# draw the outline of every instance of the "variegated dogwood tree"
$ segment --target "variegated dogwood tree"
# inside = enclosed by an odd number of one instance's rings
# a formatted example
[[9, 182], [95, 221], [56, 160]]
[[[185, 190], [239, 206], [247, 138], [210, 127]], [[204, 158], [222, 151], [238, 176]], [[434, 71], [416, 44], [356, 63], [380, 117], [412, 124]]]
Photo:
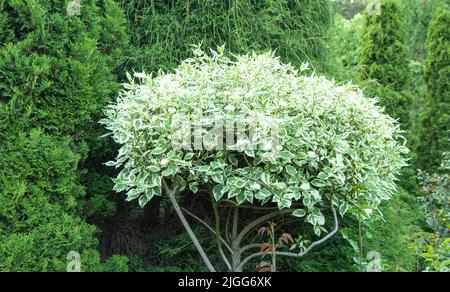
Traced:
[[[194, 57], [183, 61], [173, 72], [150, 75], [143, 73], [128, 75], [129, 80], [115, 103], [110, 104], [105, 111], [106, 118], [101, 120], [120, 147], [116, 160], [105, 163], [121, 170], [114, 180], [116, 192], [126, 192], [127, 200], [137, 200], [143, 208], [154, 196], [167, 196], [209, 270], [216, 270], [192, 229], [187, 217], [197, 220], [211, 231], [224, 264], [231, 271], [242, 271], [247, 263], [261, 256], [260, 245], [248, 242], [247, 236], [269, 221], [279, 217], [291, 216], [311, 227], [318, 239], [308, 244], [295, 244], [285, 251], [277, 249], [275, 255], [300, 258], [338, 232], [338, 217], [350, 212], [364, 218], [369, 217], [383, 200], [388, 200], [396, 191], [396, 177], [406, 162], [404, 154], [408, 152], [397, 121], [386, 115], [375, 99], [365, 98], [360, 89], [350, 84], [339, 85], [323, 77], [308, 73], [307, 63], [298, 69], [283, 63], [271, 53], [226, 57], [222, 47], [205, 54], [199, 47], [194, 50]], [[208, 192], [216, 224], [210, 223], [179, 205], [179, 194], [197, 195], [201, 192]], [[242, 220], [241, 214], [245, 208], [258, 208], [267, 212], [258, 218]], [[224, 212], [231, 209], [231, 220], [225, 220]]]

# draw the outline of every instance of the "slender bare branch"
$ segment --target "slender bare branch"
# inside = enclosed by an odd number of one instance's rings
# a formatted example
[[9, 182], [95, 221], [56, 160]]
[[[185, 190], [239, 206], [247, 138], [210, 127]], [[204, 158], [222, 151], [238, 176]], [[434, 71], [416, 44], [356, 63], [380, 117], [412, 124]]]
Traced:
[[237, 244], [241, 244], [240, 243], [246, 234], [248, 233], [253, 229], [257, 227], [261, 224], [274, 217], [290, 213], [291, 213], [295, 210], [288, 209], [284, 209], [286, 210], [278, 210], [265, 215], [260, 217], [252, 222], [242, 229], [242, 230], [239, 234], [234, 240], [235, 240]]
[[256, 243], [254, 244], [249, 244], [244, 246], [240, 248], [240, 252], [241, 254], [250, 249], [256, 248], [260, 248], [261, 246], [261, 244]]
[[222, 248], [221, 244], [221, 240], [223, 241], [222, 237], [220, 235], [220, 221], [219, 212], [217, 206], [217, 204], [213, 196], [211, 194], [211, 201], [215, 219], [215, 227], [216, 227], [215, 231], [216, 237], [216, 241], [219, 253], [221, 256], [223, 260], [229, 271], [233, 270], [232, 269], [231, 265]]
[[[203, 220], [188, 210], [182, 207], [181, 206], [182, 211], [190, 216], [206, 227], [209, 231], [215, 235], [216, 235], [216, 231]], [[232, 250], [231, 248], [225, 240], [221, 237], [220, 238], [221, 241], [229, 251], [232, 252]]]
[[225, 228], [225, 237], [227, 241], [227, 242], [231, 242], [229, 231], [229, 227], [230, 219], [232, 210], [231, 208], [229, 212], [228, 212]]
[[[337, 214], [335, 209], [333, 205], [331, 208], [333, 213], [334, 223], [335, 225], [333, 230], [321, 239], [314, 242], [306, 249], [302, 252], [298, 253], [286, 252], [277, 251], [276, 254], [278, 256], [283, 256], [299, 258], [304, 256], [310, 252], [314, 247], [323, 243], [329, 239], [335, 234], [336, 234], [339, 228], [339, 224]], [[238, 270], [242, 270], [246, 263], [253, 259], [253, 258], [260, 257], [264, 254], [262, 252], [258, 252], [248, 256], [248, 257], [242, 260], [238, 268]]]
[[231, 244], [233, 252], [232, 255], [232, 266], [233, 272], [236, 272], [241, 261], [241, 259], [239, 251], [239, 246], [236, 241], [238, 234], [239, 208], [235, 206], [234, 209], [233, 215], [232, 236]]
[[204, 250], [191, 228], [188, 222], [184, 216], [182, 211], [177, 201], [175, 195], [178, 187], [179, 186], [175, 185], [172, 190], [171, 190], [165, 180], [163, 178], [162, 183], [164, 188], [167, 193], [170, 200], [179, 218], [190, 237], [197, 249], [205, 264], [210, 272], [216, 272]]
[[236, 239], [237, 235], [238, 224], [239, 216], [239, 208], [235, 207], [233, 217], [232, 237], [233, 242]]

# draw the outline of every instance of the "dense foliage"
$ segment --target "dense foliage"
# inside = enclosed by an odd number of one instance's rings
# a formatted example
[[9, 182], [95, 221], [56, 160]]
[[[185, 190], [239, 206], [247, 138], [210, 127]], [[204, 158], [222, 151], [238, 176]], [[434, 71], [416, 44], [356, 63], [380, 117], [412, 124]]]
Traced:
[[450, 22], [450, 7], [440, 6], [433, 12], [433, 18], [430, 23], [426, 44], [428, 52], [424, 68], [424, 75], [428, 90], [428, 94], [426, 100], [427, 106], [424, 110], [421, 117], [421, 139], [422, 143], [419, 148], [420, 158], [420, 168], [431, 171], [436, 170], [440, 163], [442, 155], [450, 149], [450, 114], [448, 109], [450, 101], [450, 33], [448, 29]]
[[[1, 193], [0, 200], [0, 270], [7, 271], [66, 271], [66, 256], [69, 251], [77, 251], [83, 256], [83, 270], [98, 270], [102, 268], [99, 262], [100, 258], [96, 249], [98, 243], [95, 237], [96, 228], [84, 222], [77, 215], [77, 200], [85, 194], [84, 188], [79, 184], [77, 166], [81, 155], [72, 152], [69, 139], [57, 140], [34, 129], [30, 134], [20, 134], [16, 137], [3, 142], [0, 151], [0, 187]], [[117, 264], [126, 263], [124, 259], [120, 259]], [[119, 266], [111, 266], [112, 271]]]
[[246, 53], [252, 51], [258, 51], [277, 50], [277, 54], [282, 56], [283, 60], [299, 65], [306, 60], [316, 67], [326, 70], [327, 49], [325, 42], [329, 35], [328, 30], [332, 22], [331, 0], [284, 0], [280, 1], [262, 0], [204, 1], [200, 0], [164, 1], [159, 0], [151, 1], [121, 1], [121, 4], [127, 16], [131, 42], [135, 47], [129, 61], [135, 71], [154, 71], [171, 69], [178, 65], [180, 60], [190, 57], [191, 46], [202, 43], [204, 47], [215, 47], [225, 44], [230, 51], [237, 53]]
[[[118, 157], [107, 165], [123, 168], [115, 180], [115, 191], [127, 191], [127, 201], [138, 199], [142, 207], [156, 195], [160, 196], [164, 178], [196, 192], [200, 189], [212, 189], [216, 201], [226, 197], [239, 203], [270, 202], [276, 203], [280, 209], [289, 208], [298, 200], [308, 209], [298, 209], [294, 213], [313, 225], [316, 234], [320, 235], [325, 219], [319, 207], [326, 203], [338, 206], [342, 216], [349, 209], [366, 218], [384, 200], [389, 199], [396, 189], [394, 181], [401, 168], [406, 164], [400, 153], [407, 153], [397, 124], [377, 107], [374, 100], [364, 98], [360, 91], [350, 85], [339, 86], [319, 76], [301, 77], [292, 66], [284, 65], [270, 54], [237, 56], [235, 61], [223, 56], [223, 47], [210, 56], [196, 49], [197, 58], [185, 60], [173, 73], [159, 75], [153, 78], [142, 73], [134, 74], [142, 81], [142, 85], [131, 80], [117, 102], [109, 106], [105, 113], [107, 118], [102, 121], [113, 134], [114, 140], [121, 145]], [[216, 147], [225, 142], [222, 132], [211, 132], [206, 129], [221, 127], [227, 123], [237, 123], [243, 132], [254, 128], [252, 137], [243, 137], [238, 134], [231, 144], [227, 143], [223, 150]], [[200, 147], [192, 150], [190, 133], [194, 132], [197, 124], [201, 126]], [[173, 143], [175, 136], [187, 141], [186, 149], [177, 149]], [[189, 123], [177, 125], [178, 115], [189, 118]], [[271, 132], [273, 123], [277, 125], [277, 137], [276, 146]]]
[[423, 251], [421, 255], [426, 263], [425, 267], [425, 271], [431, 271], [446, 272], [450, 271], [450, 240], [448, 234], [450, 226], [450, 161], [447, 153], [439, 168], [439, 172], [432, 175], [425, 172], [420, 172], [421, 189], [420, 193], [421, 195], [420, 200], [426, 215], [426, 221], [428, 229], [430, 233], [427, 237], [423, 245]]
[[83, 1], [82, 12], [80, 16], [66, 14], [67, 1], [0, 1], [0, 147], [1, 151], [0, 174], [2, 181], [0, 185], [1, 212], [0, 223], [1, 227], [0, 254], [1, 270], [30, 270], [65, 271], [66, 254], [73, 250], [83, 253], [83, 270], [98, 270], [100, 256], [97, 251], [96, 227], [89, 225], [81, 219], [85, 188], [80, 182], [83, 173], [78, 168], [88, 155], [89, 148], [98, 147], [97, 137], [101, 131], [96, 122], [101, 113], [100, 109], [117, 91], [116, 77], [111, 73], [119, 64], [115, 56], [121, 49], [125, 28], [120, 29], [120, 8], [112, 1], [102, 1], [101, 6], [94, 1]]
[[[62, 135], [86, 136], [99, 114], [99, 109], [116, 91], [108, 60], [112, 58], [103, 52], [116, 52], [111, 47], [116, 46], [108, 37], [111, 31], [103, 31], [108, 18], [109, 8], [101, 12], [95, 1], [84, 1], [83, 12], [80, 17], [65, 15], [65, 1], [48, 2], [44, 1], [2, 1], [1, 10], [1, 32], [0, 87], [2, 94], [0, 113], [2, 131], [10, 129], [18, 130], [33, 127], [40, 127], [53, 134]], [[104, 6], [109, 7], [115, 5], [112, 1], [105, 1]]]
[[[97, 121], [105, 117], [101, 110], [116, 97], [122, 81], [128, 85], [118, 101], [147, 95], [152, 83], [212, 68], [223, 73], [231, 87], [216, 88], [215, 82], [206, 78], [204, 86], [182, 87], [184, 92], [201, 93], [212, 108], [229, 116], [231, 112], [207, 87], [229, 93], [240, 84], [233, 70], [238, 62], [250, 64], [263, 60], [281, 67], [262, 69], [276, 80], [288, 76], [289, 80], [274, 87], [281, 98], [265, 88], [250, 95], [269, 99], [281, 111], [268, 115], [286, 122], [293, 118], [291, 126], [282, 127], [282, 142], [291, 154], [304, 159], [277, 157], [273, 162], [256, 160], [263, 151], [243, 148], [228, 150], [232, 161], [209, 165], [221, 157], [192, 156], [188, 153], [213, 153], [181, 149], [182, 159], [172, 157], [156, 172], [170, 182], [180, 176], [189, 181], [176, 197], [181, 207], [195, 212], [207, 224], [214, 225], [216, 215], [211, 209], [211, 193], [219, 199], [221, 219], [229, 218], [231, 201], [241, 203], [239, 217], [242, 227], [264, 213], [261, 207], [285, 208], [291, 202], [299, 217], [284, 215], [273, 219], [276, 224], [273, 238], [294, 234], [296, 250], [300, 250], [315, 240], [328, 234], [333, 224], [326, 204], [333, 198], [339, 197], [342, 212], [349, 208], [346, 216], [339, 218], [339, 233], [300, 260], [280, 257], [277, 261], [279, 271], [367, 271], [373, 268], [374, 255], [380, 255], [382, 271], [448, 271], [448, 162], [442, 164], [443, 152], [449, 152], [448, 120], [449, 96], [449, 8], [447, 0], [230, 0], [224, 1], [176, 0], [0, 0], [0, 271], [64, 271], [72, 268], [73, 251], [81, 255], [81, 271], [207, 271], [188, 235], [180, 224], [166, 195], [140, 199], [145, 206], [123, 200], [127, 192], [115, 193], [112, 177], [117, 177], [123, 168], [106, 167], [104, 163], [124, 153]], [[370, 153], [381, 141], [370, 142], [341, 134], [348, 130], [360, 131], [371, 126], [363, 121], [353, 127], [341, 110], [354, 100], [359, 100], [357, 114], [372, 108], [384, 118], [380, 106], [394, 119], [399, 119], [399, 126], [388, 117], [390, 125], [401, 129], [411, 152], [406, 156], [409, 166], [402, 169], [398, 188], [381, 204], [378, 189], [362, 183], [351, 190], [338, 188], [343, 177], [347, 185], [360, 174], [370, 173], [374, 169], [349, 170], [360, 166], [349, 153], [339, 160], [335, 152], [342, 150], [335, 140], [350, 141], [349, 148], [357, 153]], [[309, 117], [297, 107], [310, 105], [311, 101], [333, 100], [337, 96], [343, 97], [339, 111]], [[213, 262], [221, 261], [208, 229], [190, 217], [189, 222]], [[192, 47], [199, 44], [203, 49], [225, 45], [226, 50], [244, 56], [194, 56], [189, 71], [180, 61], [192, 57]], [[270, 174], [268, 189], [262, 183], [246, 181], [250, 164], [262, 174]], [[233, 108], [245, 110], [256, 105], [267, 111], [258, 101], [249, 103], [244, 94]], [[252, 230], [244, 242], [266, 242], [271, 236], [259, 236]], [[312, 135], [301, 139], [309, 145], [287, 140], [298, 132]], [[227, 187], [246, 183], [244, 192], [229, 193]], [[256, 85], [247, 79], [247, 86], [258, 88], [273, 86], [267, 79]], [[364, 217], [366, 201], [380, 210]], [[177, 105], [182, 113], [187, 113], [178, 96], [166, 104]], [[315, 127], [295, 120], [297, 113], [312, 120]], [[283, 92], [283, 84], [297, 88], [298, 92]], [[198, 165], [192, 176], [184, 163]], [[287, 98], [300, 95], [306, 97], [297, 102]], [[334, 177], [321, 181], [332, 168]], [[331, 86], [329, 92], [319, 92], [323, 86]], [[132, 78], [125, 73], [144, 72]], [[369, 137], [381, 130], [370, 128]], [[148, 194], [159, 193], [159, 188], [152, 188]], [[266, 221], [257, 226], [275, 226]], [[204, 106], [196, 99], [197, 108]], [[312, 70], [305, 70], [305, 61]], [[254, 210], [248, 207], [263, 204]], [[140, 115], [143, 109], [134, 109]]]
[[396, 0], [388, 0], [382, 2], [379, 14], [366, 15], [366, 21], [364, 31], [362, 38], [362, 44], [359, 61], [364, 79], [375, 82], [374, 95], [380, 96], [383, 103], [387, 108], [388, 112], [400, 120], [403, 124], [409, 122], [409, 107], [410, 103], [409, 96], [401, 93], [405, 89], [409, 78], [408, 65], [408, 52], [405, 43], [405, 36], [404, 23], [399, 5]]

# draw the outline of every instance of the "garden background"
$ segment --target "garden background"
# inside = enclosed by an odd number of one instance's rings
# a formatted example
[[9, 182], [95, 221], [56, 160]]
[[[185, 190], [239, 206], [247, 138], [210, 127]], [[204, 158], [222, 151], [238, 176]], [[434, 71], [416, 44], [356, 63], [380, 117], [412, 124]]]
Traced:
[[[68, 251], [78, 251], [81, 255], [83, 271], [207, 271], [165, 196], [155, 198], [144, 208], [114, 192], [112, 178], [118, 173], [103, 164], [115, 157], [118, 148], [109, 137], [99, 138], [107, 132], [98, 122], [103, 116], [102, 108], [116, 99], [122, 83], [127, 81], [127, 72], [155, 72], [173, 70], [182, 60], [192, 56], [193, 45], [212, 48], [225, 44], [227, 51], [240, 54], [273, 50], [284, 62], [299, 66], [306, 61], [315, 72], [341, 83], [351, 82], [360, 86], [367, 97], [378, 97], [388, 113], [400, 121], [411, 151], [408, 167], [403, 170], [398, 194], [381, 207], [384, 217], [378, 216], [363, 221], [350, 217], [343, 220], [338, 235], [300, 261], [285, 259], [279, 265], [280, 271], [366, 271], [368, 262], [367, 254], [372, 251], [380, 253], [383, 271], [447, 271], [449, 263], [449, 161], [450, 67], [450, 10], [448, 0], [380, 0], [380, 7], [373, 6], [374, 1], [346, 0], [82, 0], [77, 12], [77, 1], [39, 0], [0, 0], [0, 271], [66, 271]], [[193, 195], [185, 195], [180, 202], [205, 218], [212, 218], [208, 202], [197, 201]], [[209, 237], [199, 224], [195, 230], [207, 247]], [[300, 227], [287, 224], [281, 228], [288, 230]]]

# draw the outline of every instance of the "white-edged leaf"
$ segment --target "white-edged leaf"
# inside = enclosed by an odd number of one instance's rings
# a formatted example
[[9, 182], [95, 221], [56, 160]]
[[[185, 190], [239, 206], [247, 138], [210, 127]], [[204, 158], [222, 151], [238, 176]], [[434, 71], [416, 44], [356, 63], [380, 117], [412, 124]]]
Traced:
[[296, 209], [292, 214], [293, 216], [298, 217], [300, 218], [305, 216], [306, 215], [306, 211], [303, 209]]

